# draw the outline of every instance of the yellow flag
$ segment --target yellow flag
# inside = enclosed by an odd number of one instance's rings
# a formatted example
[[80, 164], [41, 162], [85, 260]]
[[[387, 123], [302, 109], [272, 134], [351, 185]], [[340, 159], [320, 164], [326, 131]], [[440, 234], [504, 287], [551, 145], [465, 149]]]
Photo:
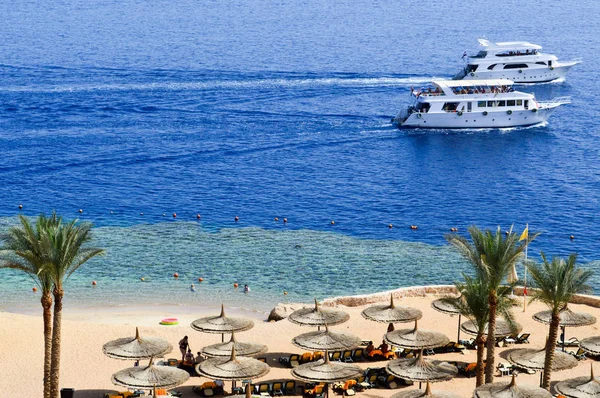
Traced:
[[528, 237], [528, 225], [524, 230], [519, 239], [519, 241], [526, 240]]

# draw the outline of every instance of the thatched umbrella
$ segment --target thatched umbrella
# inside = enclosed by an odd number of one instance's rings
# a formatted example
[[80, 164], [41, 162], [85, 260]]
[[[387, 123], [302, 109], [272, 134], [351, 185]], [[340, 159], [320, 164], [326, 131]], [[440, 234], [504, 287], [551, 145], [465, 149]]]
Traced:
[[225, 316], [224, 307], [222, 304], [221, 312], [219, 316], [213, 316], [201, 318], [193, 321], [191, 324], [192, 329], [206, 333], [222, 334], [222, 342], [224, 342], [224, 334], [228, 333], [244, 331], [251, 329], [254, 325], [253, 321], [247, 318], [229, 317]]
[[289, 321], [296, 324], [306, 326], [315, 326], [319, 327], [327, 325], [331, 326], [346, 322], [349, 318], [349, 314], [343, 311], [331, 309], [324, 309], [320, 307], [318, 302], [315, 298], [315, 304], [314, 308], [303, 308], [295, 311], [288, 316]]
[[205, 377], [212, 379], [236, 381], [240, 380], [257, 378], [266, 375], [270, 370], [269, 366], [265, 363], [249, 357], [237, 357], [235, 347], [233, 347], [230, 352], [230, 356], [226, 358], [220, 357], [210, 358], [196, 365], [196, 369], [197, 373]]
[[330, 331], [326, 324], [326, 329], [302, 334], [293, 338], [292, 343], [300, 348], [311, 351], [336, 351], [352, 349], [360, 345], [362, 340], [360, 338], [350, 334]]
[[235, 337], [235, 333], [233, 331], [229, 342], [214, 344], [203, 348], [202, 353], [208, 357], [227, 357], [231, 355], [232, 349], [234, 346], [237, 355], [244, 356], [253, 356], [263, 354], [268, 350], [266, 345], [254, 343], [238, 342]]
[[389, 332], [384, 336], [385, 343], [395, 346], [408, 349], [413, 349], [417, 350], [424, 349], [430, 349], [446, 345], [449, 341], [448, 337], [441, 333], [433, 331], [421, 330], [418, 329], [418, 321], [415, 321], [415, 326], [411, 329], [400, 329]]
[[185, 371], [175, 367], [165, 366], [154, 366], [152, 357], [148, 366], [136, 366], [125, 369], [113, 374], [111, 380], [114, 384], [129, 388], [147, 389], [151, 389], [155, 387], [164, 388], [171, 388], [180, 385], [189, 379], [190, 375]]
[[[514, 365], [528, 370], [541, 371], [540, 376], [541, 381], [543, 377], [543, 372], [545, 365], [546, 352], [545, 347], [541, 349], [511, 349], [506, 352], [507, 360]], [[552, 372], [568, 369], [578, 366], [578, 360], [572, 355], [561, 352], [556, 352], [552, 364]]]
[[540, 387], [528, 385], [522, 385], [520, 386], [516, 384], [516, 378], [514, 374], [510, 383], [503, 382], [497, 383], [491, 383], [482, 385], [475, 390], [473, 396], [475, 398], [552, 398], [550, 392]]
[[356, 378], [363, 374], [363, 369], [353, 364], [338, 362], [330, 362], [328, 352], [326, 352], [324, 358], [320, 360], [303, 364], [296, 367], [291, 371], [292, 376], [302, 381], [316, 383], [326, 383], [327, 387], [327, 395], [329, 382], [330, 383], [347, 380]]
[[596, 337], [592, 337], [586, 338], [580, 341], [580, 347], [587, 352], [591, 353], [593, 355], [600, 355], [600, 336], [594, 336]]
[[[573, 312], [568, 307], [559, 312], [559, 325], [563, 327], [562, 342], [562, 350], [565, 351], [564, 341], [566, 336], [566, 327], [577, 327], [588, 326], [596, 323], [596, 318], [591, 314], [580, 312]], [[549, 325], [552, 319], [552, 310], [545, 310], [537, 313], [533, 315], [533, 319], [539, 322]]]
[[390, 294], [390, 304], [380, 304], [371, 306], [363, 310], [361, 314], [364, 318], [372, 321], [386, 323], [403, 323], [416, 321], [422, 318], [422, 311], [412, 307], [396, 306], [393, 298], [393, 294]]
[[569, 379], [558, 383], [555, 385], [555, 389], [561, 394], [570, 398], [595, 398], [600, 397], [600, 378], [594, 377], [593, 364], [591, 364], [591, 375]]
[[460, 309], [453, 305], [441, 299], [437, 299], [439, 300], [434, 300], [431, 304], [433, 309], [443, 313], [451, 315], [451, 316], [458, 315], [458, 330], [457, 343], [460, 343], [460, 333], [461, 329], [460, 328], [462, 315]]
[[395, 360], [389, 363], [386, 368], [387, 372], [397, 377], [408, 380], [422, 382], [436, 382], [449, 380], [453, 378], [457, 375], [458, 371], [457, 367], [445, 362], [435, 361], [431, 361], [424, 359], [421, 351], [415, 358], [404, 358]]
[[[509, 336], [513, 333], [520, 333], [522, 329], [521, 325], [515, 322], [515, 330], [511, 329], [509, 325], [506, 321], [498, 319], [496, 323], [495, 331], [496, 337], [505, 337]], [[461, 324], [461, 329], [466, 333], [473, 335], [478, 335], [478, 329], [473, 321], [468, 321]], [[488, 325], [486, 322], [484, 333], [487, 337], [488, 331]]]
[[154, 357], [162, 357], [166, 354], [172, 352], [172, 345], [162, 338], [148, 336], [143, 338], [140, 336], [138, 328], [136, 326], [136, 333], [134, 337], [122, 338], [110, 341], [103, 345], [103, 351], [105, 355], [112, 358], [125, 360], [144, 359], [148, 359]]
[[443, 391], [431, 391], [430, 383], [428, 380], [425, 391], [413, 389], [413, 390], [403, 391], [395, 394], [390, 398], [461, 398], [460, 396], [449, 392]]

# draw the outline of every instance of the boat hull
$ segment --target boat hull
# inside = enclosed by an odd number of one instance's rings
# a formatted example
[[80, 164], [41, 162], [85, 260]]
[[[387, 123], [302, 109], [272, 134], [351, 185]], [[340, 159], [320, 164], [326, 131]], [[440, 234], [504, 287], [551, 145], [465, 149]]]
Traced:
[[516, 83], [539, 83], [552, 81], [565, 78], [568, 72], [578, 62], [571, 62], [573, 63], [560, 64], [553, 68], [544, 67], [538, 68], [515, 69], [494, 71], [488, 71], [484, 69], [469, 73], [460, 78], [460, 74], [456, 76], [457, 80], [470, 80], [493, 79], [508, 79], [513, 81]]
[[394, 118], [394, 123], [400, 127], [423, 128], [463, 129], [484, 128], [500, 128], [521, 127], [539, 124], [547, 121], [554, 108], [543, 108], [536, 111], [528, 110], [522, 110], [514, 111], [510, 114], [505, 111], [488, 111], [487, 116], [480, 112], [465, 112], [461, 115], [455, 112], [431, 113], [412, 113], [404, 121], [403, 118]]

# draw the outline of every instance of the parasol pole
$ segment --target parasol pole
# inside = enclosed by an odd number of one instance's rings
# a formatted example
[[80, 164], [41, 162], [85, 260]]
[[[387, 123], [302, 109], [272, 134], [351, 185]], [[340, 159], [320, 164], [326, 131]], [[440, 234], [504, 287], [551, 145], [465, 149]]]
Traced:
[[526, 304], [527, 296], [527, 269], [528, 247], [528, 224], [526, 224], [526, 227], [521, 236], [519, 240], [526, 240], [525, 245], [525, 250], [524, 273], [524, 279], [523, 300], [523, 312], [525, 312], [527, 303]]

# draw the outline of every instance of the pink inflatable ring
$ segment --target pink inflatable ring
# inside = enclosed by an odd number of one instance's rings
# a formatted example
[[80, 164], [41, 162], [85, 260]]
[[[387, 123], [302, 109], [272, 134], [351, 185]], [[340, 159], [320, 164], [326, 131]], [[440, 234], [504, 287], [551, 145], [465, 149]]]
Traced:
[[162, 319], [160, 323], [162, 325], [176, 325], [179, 323], [177, 318], [164, 318], [166, 319]]

